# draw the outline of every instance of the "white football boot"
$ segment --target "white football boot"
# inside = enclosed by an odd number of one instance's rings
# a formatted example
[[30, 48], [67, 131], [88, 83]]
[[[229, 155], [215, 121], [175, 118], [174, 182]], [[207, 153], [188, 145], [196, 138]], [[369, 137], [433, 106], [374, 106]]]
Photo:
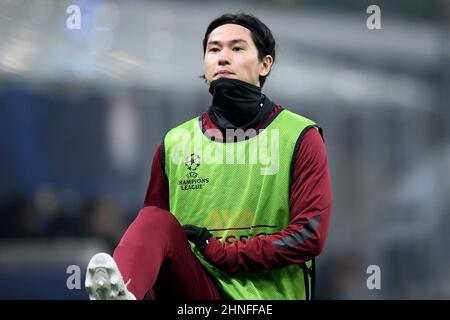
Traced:
[[124, 282], [117, 265], [112, 257], [106, 253], [98, 253], [92, 257], [88, 265], [86, 275], [85, 286], [90, 299], [91, 300], [136, 300], [135, 296], [130, 292], [128, 291], [127, 286], [130, 281], [126, 284]]

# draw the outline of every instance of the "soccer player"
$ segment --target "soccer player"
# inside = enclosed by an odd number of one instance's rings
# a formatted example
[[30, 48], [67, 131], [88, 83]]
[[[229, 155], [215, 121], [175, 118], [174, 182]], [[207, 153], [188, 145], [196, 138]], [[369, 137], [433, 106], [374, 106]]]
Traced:
[[314, 292], [314, 259], [322, 252], [328, 231], [332, 201], [328, 162], [321, 128], [313, 121], [295, 113], [271, 101], [261, 90], [275, 60], [275, 41], [269, 28], [252, 14], [223, 14], [211, 22], [207, 28], [203, 41], [204, 59], [204, 77], [212, 97], [210, 108], [198, 117], [170, 130], [163, 138], [154, 155], [150, 180], [143, 208], [123, 236], [113, 254], [99, 253], [92, 258], [87, 268], [86, 287], [91, 299], [232, 299], [312, 299]]

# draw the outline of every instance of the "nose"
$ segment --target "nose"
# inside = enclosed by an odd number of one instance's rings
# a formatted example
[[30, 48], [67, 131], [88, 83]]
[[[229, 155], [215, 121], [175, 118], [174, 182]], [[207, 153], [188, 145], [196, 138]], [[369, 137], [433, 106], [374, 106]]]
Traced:
[[230, 57], [229, 50], [227, 48], [223, 48], [220, 53], [218, 60], [218, 64], [222, 66], [223, 65], [229, 65], [230, 63]]

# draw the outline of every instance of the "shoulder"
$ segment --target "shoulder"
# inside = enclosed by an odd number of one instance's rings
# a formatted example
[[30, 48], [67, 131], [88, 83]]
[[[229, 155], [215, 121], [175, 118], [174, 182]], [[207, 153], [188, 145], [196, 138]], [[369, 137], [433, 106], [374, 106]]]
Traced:
[[313, 119], [308, 116], [294, 112], [287, 108], [283, 107], [283, 112], [284, 116], [290, 119], [300, 121], [304, 121], [313, 124], [315, 124], [315, 122]]
[[166, 131], [163, 135], [162, 141], [163, 139], [163, 141], [170, 135], [172, 135], [178, 131], [188, 130], [192, 129], [195, 125], [199, 125], [199, 121], [201, 121], [201, 117], [203, 116], [198, 116], [194, 118], [193, 118], [175, 126]]

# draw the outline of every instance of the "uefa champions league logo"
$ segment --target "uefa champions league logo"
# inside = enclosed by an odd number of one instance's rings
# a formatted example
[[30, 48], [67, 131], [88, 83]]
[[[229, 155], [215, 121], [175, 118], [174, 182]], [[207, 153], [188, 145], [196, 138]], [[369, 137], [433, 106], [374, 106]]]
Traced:
[[198, 169], [200, 165], [200, 156], [197, 154], [193, 153], [190, 155], [185, 157], [185, 165], [186, 167], [190, 172], [186, 175], [187, 177], [192, 179], [197, 177], [199, 173], [193, 172]]
[[209, 178], [200, 178], [199, 173], [195, 172], [199, 167], [201, 163], [199, 155], [195, 153], [191, 153], [191, 154], [185, 157], [184, 163], [189, 172], [186, 176], [189, 179], [179, 179], [178, 184], [182, 190], [196, 190], [201, 189], [209, 182]]

